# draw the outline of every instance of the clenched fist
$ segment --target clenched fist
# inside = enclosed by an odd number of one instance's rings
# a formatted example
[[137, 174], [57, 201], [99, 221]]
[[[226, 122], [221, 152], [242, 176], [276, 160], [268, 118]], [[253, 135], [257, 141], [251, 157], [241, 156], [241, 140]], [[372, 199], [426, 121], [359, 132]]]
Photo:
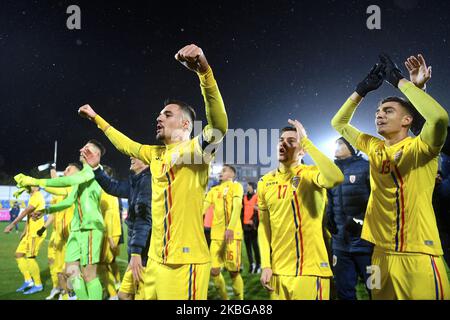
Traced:
[[200, 73], [207, 73], [209, 65], [203, 52], [201, 48], [193, 44], [184, 47], [178, 51], [175, 55], [175, 59], [177, 60], [187, 68], [195, 72]]
[[90, 120], [93, 120], [97, 114], [92, 108], [89, 104], [86, 104], [79, 108], [78, 113], [80, 116], [86, 118]]

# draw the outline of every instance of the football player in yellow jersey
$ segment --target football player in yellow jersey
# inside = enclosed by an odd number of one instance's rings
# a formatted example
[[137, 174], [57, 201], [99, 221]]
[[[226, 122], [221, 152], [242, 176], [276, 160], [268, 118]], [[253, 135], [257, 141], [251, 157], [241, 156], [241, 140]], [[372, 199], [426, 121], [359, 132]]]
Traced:
[[[448, 114], [432, 97], [404, 78], [399, 69], [386, 54], [382, 54], [378, 63], [356, 89], [332, 120], [332, 126], [350, 142], [369, 156], [371, 179], [371, 191], [361, 238], [373, 243], [375, 247], [372, 259], [372, 298], [377, 299], [449, 299], [450, 295], [447, 275], [442, 256], [443, 255], [431, 199], [438, 166], [438, 155], [446, 138], [448, 121]], [[383, 79], [401, 91], [410, 101], [397, 97], [390, 97], [382, 100], [375, 112], [375, 123], [377, 131], [384, 139], [378, 138], [361, 132], [349, 123], [356, 109], [367, 93], [377, 89], [381, 86]], [[408, 131], [421, 116], [426, 120], [420, 135], [413, 137], [408, 136]]]
[[43, 290], [43, 286], [41, 281], [39, 265], [36, 260], [41, 246], [47, 234], [46, 231], [38, 237], [37, 232], [44, 224], [44, 218], [37, 215], [35, 213], [45, 208], [45, 201], [43, 196], [38, 187], [29, 187], [28, 190], [30, 197], [27, 208], [10, 224], [4, 230], [7, 234], [13, 229], [15, 225], [21, 221], [26, 215], [27, 218], [26, 226], [15, 254], [16, 260], [20, 271], [23, 275], [25, 280], [22, 286], [15, 291], [22, 292], [25, 294], [32, 294]]
[[152, 215], [153, 223], [151, 241], [149, 252], [149, 261], [144, 273], [145, 299], [206, 299], [207, 295], [210, 269], [210, 256], [203, 230], [202, 214], [204, 195], [208, 180], [210, 166], [214, 153], [228, 128], [228, 121], [222, 98], [211, 68], [208, 63], [202, 49], [193, 44], [183, 47], [174, 57], [185, 66], [198, 74], [201, 90], [204, 100], [208, 124], [199, 135], [190, 140], [195, 114], [193, 108], [181, 101], [168, 101], [156, 120], [156, 137], [165, 144], [161, 146], [142, 145], [130, 139], [111, 126], [88, 105], [82, 106], [79, 110], [80, 115], [94, 121], [118, 150], [130, 156], [137, 158], [150, 165], [152, 177]]
[[[342, 173], [336, 165], [316, 148], [308, 138], [304, 129], [300, 122], [289, 120], [290, 127], [283, 128], [279, 139], [278, 148], [279, 165], [277, 169], [266, 174], [260, 179], [257, 189], [260, 214], [260, 222], [258, 230], [258, 238], [260, 247], [262, 268], [261, 283], [270, 293], [271, 299], [302, 300], [322, 300], [329, 299], [332, 273], [323, 233], [323, 219], [327, 201], [326, 194], [326, 189], [331, 188], [342, 182], [344, 178]], [[314, 166], [300, 164], [300, 160], [305, 153], [309, 154], [314, 162]]]
[[[58, 278], [57, 274], [55, 270], [55, 260], [57, 241], [57, 233], [54, 226], [52, 230], [48, 246], [47, 254], [48, 258], [48, 262], [50, 273], [52, 284], [52, 288], [50, 294], [45, 300], [52, 300], [55, 296], [61, 292], [61, 289], [59, 285]], [[51, 204], [55, 204], [60, 201], [64, 198], [63, 196], [53, 195], [50, 202]], [[47, 229], [54, 221], [54, 216], [50, 215], [47, 219], [43, 230]], [[38, 235], [41, 233], [38, 229]]]
[[[52, 277], [53, 277], [52, 273], [56, 274], [60, 293], [60, 299], [64, 299], [67, 300], [69, 291], [67, 284], [67, 280], [65, 276], [65, 260], [64, 262], [67, 241], [70, 231], [70, 226], [74, 211], [74, 206], [73, 206], [48, 216], [47, 220], [43, 227], [37, 231], [38, 235], [42, 233], [53, 223], [52, 237], [54, 237], [53, 242], [54, 255], [53, 257], [54, 261], [52, 265], [49, 265]], [[71, 187], [63, 187], [59, 188], [53, 187], [45, 187], [44, 190], [53, 195], [51, 204], [55, 204], [58, 203], [67, 197], [71, 191]], [[69, 163], [64, 171], [64, 176], [70, 176], [80, 171], [83, 168], [77, 163]], [[58, 177], [55, 169], [51, 169], [50, 173], [52, 179]], [[53, 299], [57, 292], [56, 293], [52, 291], [47, 300]]]
[[244, 300], [244, 287], [242, 278], [240, 273], [241, 259], [242, 235], [243, 235], [240, 215], [242, 207], [243, 189], [241, 184], [234, 181], [236, 174], [235, 168], [230, 165], [225, 164], [219, 176], [220, 184], [212, 188], [208, 193], [205, 200], [204, 211], [206, 213], [210, 206], [214, 206], [214, 214], [211, 229], [211, 243], [210, 247], [211, 259], [211, 276], [218, 291], [222, 299], [227, 300], [228, 298], [224, 278], [220, 271], [222, 267], [229, 271], [232, 281], [232, 286], [236, 299], [240, 300]]
[[[121, 230], [119, 206], [118, 198], [109, 194], [102, 190], [100, 201], [100, 207], [105, 223], [105, 227], [99, 269], [99, 274], [102, 281], [103, 285], [107, 292], [110, 300], [118, 300], [118, 294], [115, 285], [115, 278], [111, 266], [119, 252], [119, 244], [118, 246], [119, 239], [122, 233]], [[112, 177], [114, 171], [108, 166], [104, 165], [103, 168], [108, 175], [108, 176]]]

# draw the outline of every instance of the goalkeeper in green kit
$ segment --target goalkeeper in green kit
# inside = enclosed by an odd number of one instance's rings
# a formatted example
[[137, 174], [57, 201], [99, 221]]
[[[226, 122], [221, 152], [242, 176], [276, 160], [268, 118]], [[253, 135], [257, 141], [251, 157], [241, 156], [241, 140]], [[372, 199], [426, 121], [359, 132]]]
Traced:
[[[102, 287], [100, 281], [97, 276], [97, 265], [99, 262], [103, 235], [104, 223], [99, 206], [100, 200], [101, 188], [96, 181], [92, 168], [86, 162], [83, 156], [80, 154], [80, 160], [83, 164], [83, 169], [79, 172], [71, 176], [48, 179], [37, 179], [21, 174], [14, 177], [19, 187], [31, 186], [50, 187], [65, 187], [72, 186], [72, 190], [68, 196], [63, 200], [56, 204], [46, 208], [43, 214], [49, 214], [63, 210], [75, 203], [75, 209], [73, 218], [71, 224], [71, 231], [67, 243], [65, 259], [66, 265], [66, 272], [69, 276], [69, 282], [72, 286], [79, 300], [102, 300]], [[88, 149], [92, 152], [102, 155], [106, 152], [104, 148], [97, 140], [90, 140], [81, 150]]]

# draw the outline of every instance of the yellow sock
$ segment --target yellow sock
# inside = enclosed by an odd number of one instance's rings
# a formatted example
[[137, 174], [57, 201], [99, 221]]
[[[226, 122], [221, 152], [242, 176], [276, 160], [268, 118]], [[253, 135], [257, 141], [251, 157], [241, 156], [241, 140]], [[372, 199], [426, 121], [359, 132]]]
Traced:
[[235, 296], [237, 300], [243, 300], [244, 298], [244, 287], [243, 280], [240, 273], [238, 273], [236, 277], [232, 278], [232, 286], [234, 293]]
[[34, 281], [34, 284], [37, 286], [42, 285], [41, 279], [40, 276], [40, 271], [39, 266], [35, 258], [26, 259], [28, 260], [29, 271]]
[[20, 257], [22, 258], [16, 258], [17, 263], [20, 271], [23, 275], [26, 282], [28, 282], [32, 280], [29, 270], [27, 260], [25, 257]]
[[68, 293], [64, 293], [62, 297], [62, 300], [68, 300], [69, 298], [69, 297]]
[[58, 288], [59, 286], [58, 276], [55, 269], [54, 264], [54, 263], [50, 264], [49, 265], [50, 272], [52, 283], [52, 288]]
[[225, 300], [229, 300], [228, 299], [225, 282], [223, 275], [221, 273], [217, 276], [212, 276], [213, 281], [216, 288], [221, 298], [221, 299]]

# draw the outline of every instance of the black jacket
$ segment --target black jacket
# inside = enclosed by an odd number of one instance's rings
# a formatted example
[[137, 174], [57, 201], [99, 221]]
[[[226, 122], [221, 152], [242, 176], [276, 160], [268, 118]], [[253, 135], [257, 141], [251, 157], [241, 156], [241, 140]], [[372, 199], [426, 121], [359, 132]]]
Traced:
[[366, 252], [368, 253], [372, 251], [372, 245], [366, 241], [360, 238], [362, 227], [352, 219], [364, 220], [365, 213], [370, 193], [370, 178], [369, 165], [368, 161], [356, 155], [349, 158], [341, 160], [335, 160], [335, 164], [340, 168], [345, 178], [343, 183], [332, 189], [328, 189], [328, 197], [327, 216], [329, 229], [332, 233], [332, 246], [333, 250], [339, 250], [347, 252]]
[[148, 256], [148, 250], [150, 243], [152, 222], [151, 213], [151, 179], [150, 170], [147, 169], [136, 175], [131, 173], [128, 180], [118, 181], [107, 176], [101, 168], [94, 171], [96, 180], [105, 192], [118, 197], [128, 199], [128, 214], [125, 222], [128, 227], [128, 258], [130, 259], [131, 254], [140, 254], [145, 264]]

